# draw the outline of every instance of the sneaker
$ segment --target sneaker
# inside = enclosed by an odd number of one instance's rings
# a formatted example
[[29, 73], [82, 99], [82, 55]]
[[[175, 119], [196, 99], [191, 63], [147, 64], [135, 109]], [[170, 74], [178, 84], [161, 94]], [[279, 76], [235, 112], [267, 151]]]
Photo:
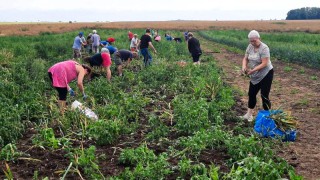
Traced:
[[253, 116], [248, 114], [249, 113], [245, 114], [246, 115], [239, 117], [242, 119], [244, 119], [248, 121], [248, 122], [252, 122], [253, 120]]

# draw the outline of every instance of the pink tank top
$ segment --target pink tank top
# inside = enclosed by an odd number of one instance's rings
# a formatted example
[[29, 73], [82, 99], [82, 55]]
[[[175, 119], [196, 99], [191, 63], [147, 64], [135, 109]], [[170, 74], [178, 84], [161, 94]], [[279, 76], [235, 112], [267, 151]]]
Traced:
[[55, 87], [63, 87], [61, 88], [67, 87], [68, 83], [76, 79], [78, 75], [76, 71], [76, 64], [77, 62], [72, 60], [68, 60], [66, 61], [60, 62], [54, 65], [47, 71], [52, 73], [53, 85]]

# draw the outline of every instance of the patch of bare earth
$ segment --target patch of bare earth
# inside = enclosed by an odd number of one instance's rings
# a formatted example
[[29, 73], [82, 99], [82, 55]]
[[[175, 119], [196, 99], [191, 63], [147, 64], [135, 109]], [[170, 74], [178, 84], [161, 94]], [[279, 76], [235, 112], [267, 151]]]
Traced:
[[320, 28], [319, 24], [320, 20], [288, 20], [290, 21], [282, 20], [269, 20], [263, 21], [259, 20], [243, 21], [188, 21], [178, 20], [176, 21], [135, 21], [125, 22], [74, 22], [70, 23], [62, 22], [56, 22], [50, 23], [46, 22], [30, 23], [0, 23], [0, 36], [21, 35], [37, 35], [43, 32], [58, 33], [73, 31], [85, 28], [90, 29], [127, 29], [148, 28], [173, 30], [180, 30], [184, 31], [187, 30], [194, 31], [198, 30], [219, 29], [223, 30], [230, 29], [240, 29], [244, 30], [255, 29], [259, 31], [270, 32], [276, 31], [285, 32], [295, 31], [320, 33]]
[[[281, 108], [283, 110], [292, 112], [292, 115], [298, 119], [300, 123], [298, 130], [296, 141], [283, 146], [283, 148], [277, 150], [277, 154], [285, 159], [295, 168], [297, 173], [308, 179], [320, 179], [320, 122], [320, 74], [319, 70], [304, 67], [296, 64], [288, 63], [273, 59], [271, 59], [275, 73], [270, 96], [272, 103], [273, 109]], [[223, 69], [225, 81], [240, 91], [240, 96], [237, 100], [237, 105], [246, 105], [248, 99], [247, 95], [249, 84], [249, 80], [240, 75], [239, 71], [242, 63], [243, 55], [227, 51], [218, 44], [199, 37], [200, 42], [205, 53], [214, 55], [217, 65]], [[260, 109], [262, 109], [261, 101], [258, 101], [255, 113]], [[216, 52], [211, 49], [220, 49], [220, 52]], [[256, 97], [260, 100], [260, 94]]]

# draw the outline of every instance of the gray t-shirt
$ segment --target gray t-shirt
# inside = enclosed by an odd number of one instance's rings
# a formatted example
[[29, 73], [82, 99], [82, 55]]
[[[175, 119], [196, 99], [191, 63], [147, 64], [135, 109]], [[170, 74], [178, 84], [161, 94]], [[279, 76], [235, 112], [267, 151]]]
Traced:
[[262, 63], [262, 58], [268, 58], [268, 62], [267, 66], [262, 69], [259, 70], [250, 75], [252, 85], [253, 84], [258, 84], [268, 73], [273, 67], [270, 60], [270, 54], [269, 47], [265, 44], [261, 42], [259, 49], [255, 52], [254, 50], [254, 46], [250, 44], [247, 47], [245, 56], [248, 57], [248, 65], [251, 70]]

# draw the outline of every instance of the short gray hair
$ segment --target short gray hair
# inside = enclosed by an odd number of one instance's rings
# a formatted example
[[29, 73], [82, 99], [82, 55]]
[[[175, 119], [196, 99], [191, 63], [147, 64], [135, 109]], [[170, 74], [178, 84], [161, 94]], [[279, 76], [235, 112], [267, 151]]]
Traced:
[[259, 31], [254, 30], [250, 31], [250, 33], [248, 35], [249, 40], [251, 38], [260, 38], [260, 36], [258, 32]]
[[106, 48], [102, 48], [101, 50], [101, 54], [103, 52], [109, 53], [109, 50]]

